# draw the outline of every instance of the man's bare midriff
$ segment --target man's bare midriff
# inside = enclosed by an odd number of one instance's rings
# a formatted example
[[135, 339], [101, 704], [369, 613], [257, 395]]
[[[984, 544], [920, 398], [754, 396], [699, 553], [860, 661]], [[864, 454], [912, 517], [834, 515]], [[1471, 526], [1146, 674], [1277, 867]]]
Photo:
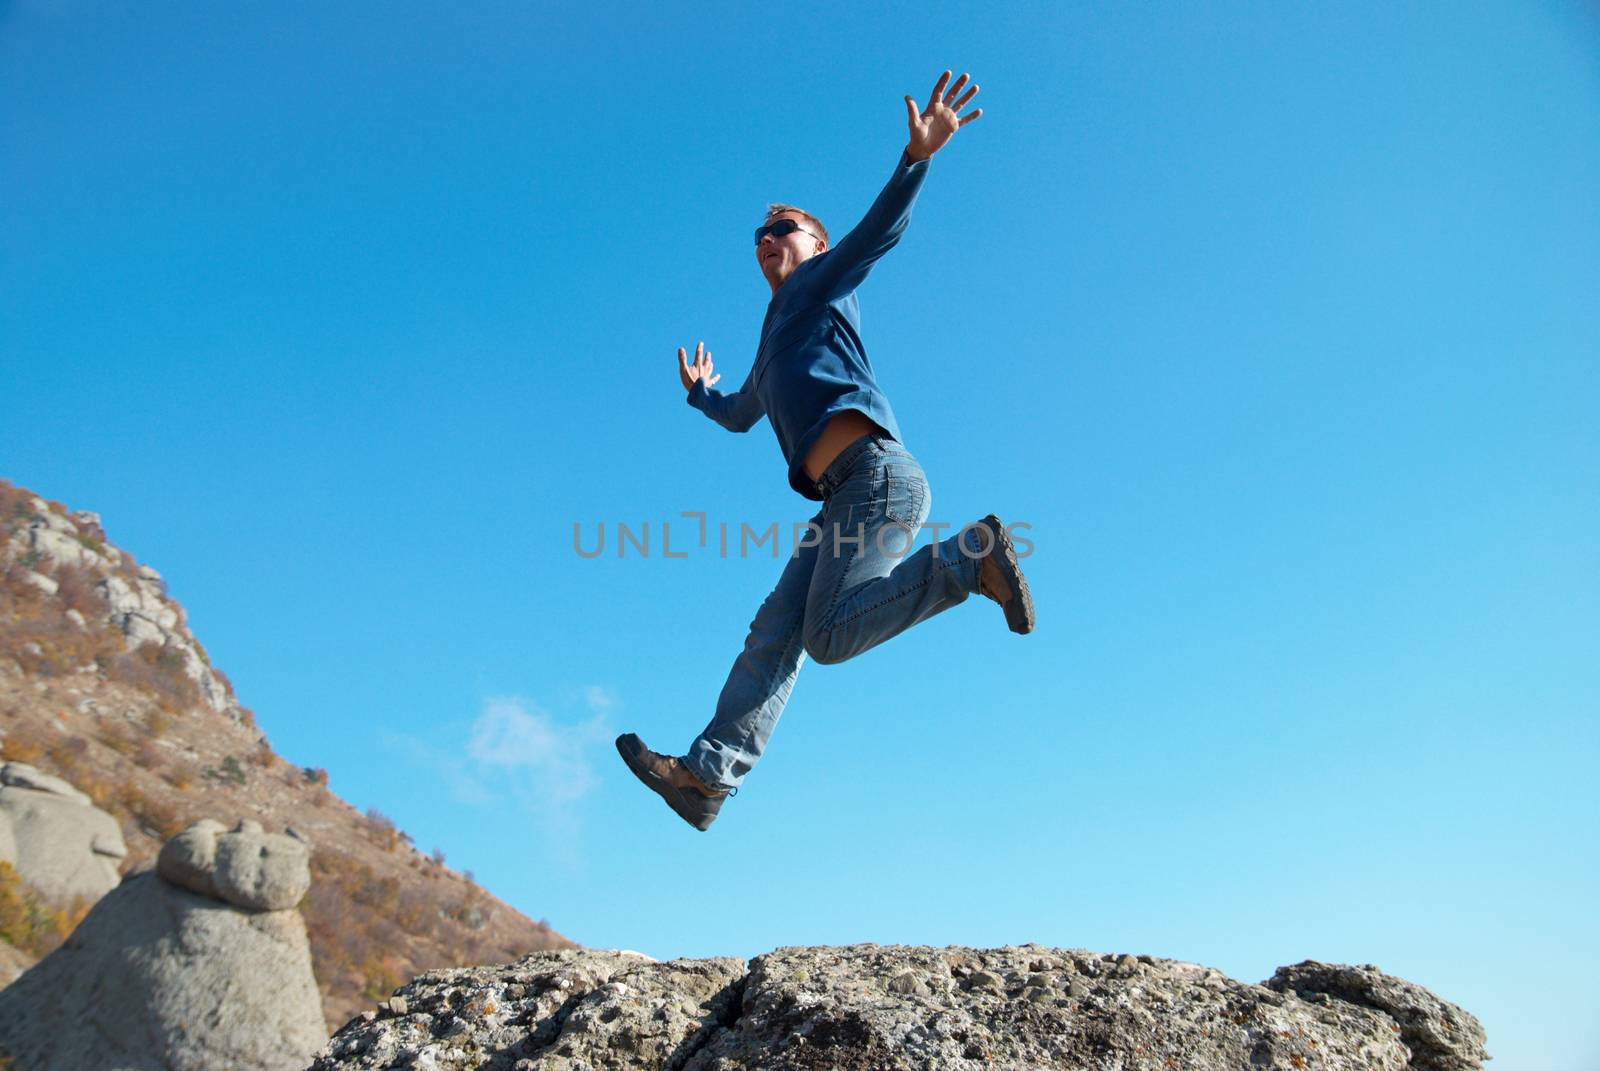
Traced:
[[809, 451], [803, 466], [808, 478], [815, 482], [844, 448], [863, 435], [884, 430], [859, 410], [849, 409], [839, 412], [830, 418], [823, 431]]

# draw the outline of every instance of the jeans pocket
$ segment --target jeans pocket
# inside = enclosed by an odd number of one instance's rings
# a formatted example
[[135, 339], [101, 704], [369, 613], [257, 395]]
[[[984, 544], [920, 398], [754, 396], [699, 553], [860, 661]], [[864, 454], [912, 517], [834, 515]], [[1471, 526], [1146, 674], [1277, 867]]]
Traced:
[[884, 516], [886, 520], [914, 530], [923, 523], [927, 509], [928, 490], [925, 476], [919, 464], [908, 455], [892, 455], [883, 461]]

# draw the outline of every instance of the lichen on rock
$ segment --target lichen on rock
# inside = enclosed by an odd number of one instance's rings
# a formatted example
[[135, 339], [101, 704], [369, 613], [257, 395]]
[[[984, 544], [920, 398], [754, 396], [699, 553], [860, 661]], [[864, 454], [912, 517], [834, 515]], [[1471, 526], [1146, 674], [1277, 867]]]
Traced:
[[1477, 1071], [1485, 1058], [1481, 1029], [1473, 1017], [1422, 989], [1369, 968], [1283, 968], [1267, 985], [1242, 984], [1209, 967], [1146, 956], [1108, 955], [1030, 945], [990, 949], [858, 945], [777, 949], [743, 965], [731, 959], [652, 961], [627, 952], [573, 951], [539, 953], [503, 967], [435, 972], [417, 978], [383, 1006], [348, 1023], [317, 1056], [311, 1071], [422, 1067], [443, 1071], [732, 1071], [752, 1068], [846, 1071], [1006, 1068], [1342, 1071]]

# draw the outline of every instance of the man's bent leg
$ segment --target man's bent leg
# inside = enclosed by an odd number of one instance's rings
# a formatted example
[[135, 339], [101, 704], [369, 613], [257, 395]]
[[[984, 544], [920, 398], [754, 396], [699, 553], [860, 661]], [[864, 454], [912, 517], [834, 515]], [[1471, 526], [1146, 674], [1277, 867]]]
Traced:
[[803, 642], [806, 652], [822, 664], [842, 662], [959, 603], [979, 590], [979, 562], [987, 535], [968, 529], [912, 552], [906, 552], [929, 513], [932, 498], [920, 465], [900, 444], [888, 440], [856, 463], [825, 509], [819, 555], [808, 594]]
[[[760, 758], [787, 701], [805, 655], [802, 644], [806, 601], [818, 552], [817, 546], [802, 546], [788, 559], [778, 582], [756, 614], [743, 649], [735, 661], [721, 693], [712, 720], [690, 747], [684, 762], [708, 787], [721, 789], [736, 788]], [[821, 513], [811, 523], [821, 526]], [[802, 543], [814, 537], [810, 531]]]

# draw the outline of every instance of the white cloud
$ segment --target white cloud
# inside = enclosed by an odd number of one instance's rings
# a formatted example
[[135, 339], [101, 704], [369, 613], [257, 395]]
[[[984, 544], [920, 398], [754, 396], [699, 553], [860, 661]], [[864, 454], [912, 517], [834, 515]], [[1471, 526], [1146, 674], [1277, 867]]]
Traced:
[[609, 740], [608, 712], [616, 703], [608, 691], [590, 688], [600, 701], [588, 696], [591, 715], [577, 722], [565, 723], [536, 705], [520, 698], [490, 697], [470, 729], [466, 759], [479, 773], [499, 775], [509, 780], [509, 788], [523, 801], [534, 806], [568, 808], [587, 794], [598, 782], [591, 759], [594, 751]]
[[464, 758], [440, 753], [438, 748], [415, 737], [404, 734], [385, 733], [380, 737], [386, 745], [403, 753], [418, 767], [433, 770], [447, 782], [455, 799], [470, 805], [481, 806], [491, 804], [495, 799], [486, 786], [473, 774]]
[[619, 708], [620, 701], [611, 689], [598, 685], [589, 685], [584, 690], [584, 700], [592, 712], [598, 714], [607, 714]]
[[610, 714], [623, 706], [611, 689], [596, 685], [562, 692], [561, 709], [574, 711], [570, 716], [561, 716], [521, 697], [488, 697], [464, 733], [450, 735], [457, 742], [464, 736], [466, 745], [448, 748], [407, 735], [385, 734], [385, 741], [445, 783], [455, 801], [498, 816], [520, 815], [521, 826], [540, 834], [550, 861], [572, 869], [582, 869], [579, 852], [582, 801], [599, 783], [598, 765], [611, 750]]

